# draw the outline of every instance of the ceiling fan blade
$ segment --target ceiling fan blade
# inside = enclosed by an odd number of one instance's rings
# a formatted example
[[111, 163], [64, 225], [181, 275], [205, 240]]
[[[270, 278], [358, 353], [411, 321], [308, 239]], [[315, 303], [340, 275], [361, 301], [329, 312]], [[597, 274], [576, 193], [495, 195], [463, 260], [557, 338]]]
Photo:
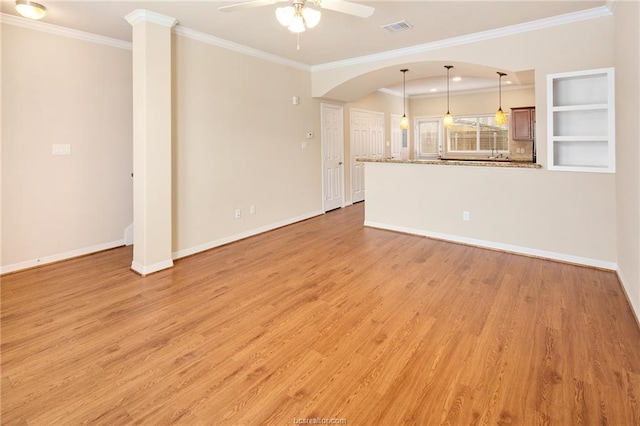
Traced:
[[373, 15], [375, 8], [351, 2], [344, 0], [321, 0], [319, 3], [321, 8], [326, 9], [332, 10], [356, 16], [363, 18], [367, 18]]
[[227, 12], [258, 7], [275, 4], [282, 1], [288, 1], [286, 0], [253, 0], [251, 1], [247, 1], [242, 3], [238, 3], [219, 7], [218, 10], [222, 11]]

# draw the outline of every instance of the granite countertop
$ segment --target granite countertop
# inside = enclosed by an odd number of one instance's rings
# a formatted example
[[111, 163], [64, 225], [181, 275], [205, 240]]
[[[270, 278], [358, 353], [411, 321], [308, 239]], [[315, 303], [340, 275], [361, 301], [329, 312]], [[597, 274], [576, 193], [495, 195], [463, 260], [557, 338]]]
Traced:
[[529, 162], [505, 160], [466, 160], [440, 159], [426, 160], [422, 159], [418, 160], [406, 159], [380, 158], [356, 158], [356, 161], [363, 162], [391, 163], [406, 164], [417, 164], [438, 165], [461, 166], [499, 167], [508, 168], [523, 168], [540, 169], [543, 167], [540, 164]]

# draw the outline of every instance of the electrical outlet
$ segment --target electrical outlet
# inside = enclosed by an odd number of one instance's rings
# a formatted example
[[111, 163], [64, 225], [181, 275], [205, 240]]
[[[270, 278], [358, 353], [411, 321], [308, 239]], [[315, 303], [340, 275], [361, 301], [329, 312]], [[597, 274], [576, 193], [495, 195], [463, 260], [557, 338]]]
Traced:
[[240, 209], [236, 209], [235, 212], [235, 219], [240, 219], [241, 217], [241, 211]]
[[463, 221], [469, 221], [470, 219], [470, 213], [467, 211], [463, 211], [463, 216], [462, 214]]
[[255, 205], [251, 205], [250, 208], [250, 214], [255, 214], [256, 212], [256, 207]]

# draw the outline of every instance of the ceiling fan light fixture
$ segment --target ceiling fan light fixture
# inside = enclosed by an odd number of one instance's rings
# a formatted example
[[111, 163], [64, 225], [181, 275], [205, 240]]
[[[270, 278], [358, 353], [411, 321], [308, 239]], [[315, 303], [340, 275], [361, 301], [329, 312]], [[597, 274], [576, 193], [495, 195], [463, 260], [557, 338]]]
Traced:
[[287, 27], [292, 33], [299, 33], [304, 32], [308, 28], [314, 28], [319, 23], [321, 16], [321, 11], [304, 6], [304, 2], [293, 2], [295, 3], [291, 6], [280, 7], [276, 9], [276, 18], [280, 24]]
[[280, 24], [287, 27], [291, 24], [293, 19], [295, 15], [295, 10], [293, 6], [287, 6], [285, 7], [280, 7], [276, 9], [276, 18]]
[[317, 10], [307, 7], [302, 8], [302, 16], [306, 24], [307, 28], [313, 28], [319, 23], [321, 16], [321, 12]]
[[16, 0], [15, 4], [15, 8], [18, 13], [22, 16], [26, 18], [37, 20], [43, 18], [46, 14], [46, 10], [45, 6], [35, 2], [28, 0]]
[[305, 26], [303, 17], [301, 15], [297, 15], [293, 17], [291, 22], [288, 28], [291, 32], [296, 33], [300, 33], [305, 31]]

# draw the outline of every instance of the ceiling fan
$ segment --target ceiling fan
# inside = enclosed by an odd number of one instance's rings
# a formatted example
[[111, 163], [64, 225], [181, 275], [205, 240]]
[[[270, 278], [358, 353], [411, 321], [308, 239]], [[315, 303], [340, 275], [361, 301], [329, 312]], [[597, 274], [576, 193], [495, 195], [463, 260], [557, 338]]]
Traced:
[[219, 11], [232, 11], [276, 4], [279, 3], [290, 3], [290, 6], [280, 7], [276, 9], [276, 17], [281, 24], [289, 28], [290, 32], [299, 33], [305, 31], [305, 28], [312, 28], [316, 26], [320, 20], [321, 12], [307, 6], [307, 2], [319, 8], [340, 12], [359, 17], [366, 18], [372, 16], [375, 10], [373, 7], [363, 5], [344, 0], [252, 0], [250, 1], [219, 7]]

